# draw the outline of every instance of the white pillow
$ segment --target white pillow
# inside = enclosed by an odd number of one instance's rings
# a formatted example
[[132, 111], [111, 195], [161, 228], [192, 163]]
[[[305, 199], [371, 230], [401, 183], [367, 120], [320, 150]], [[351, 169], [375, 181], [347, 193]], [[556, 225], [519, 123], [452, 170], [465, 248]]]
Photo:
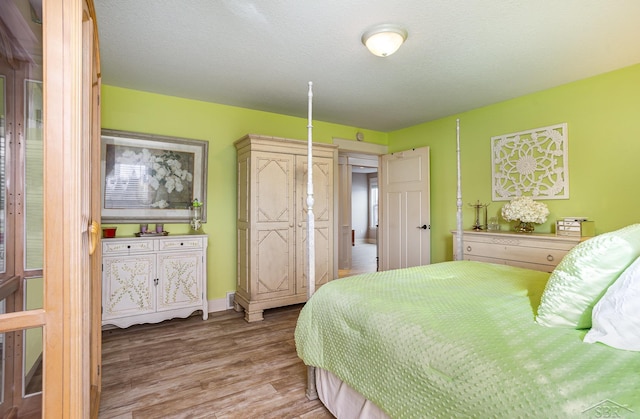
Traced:
[[632, 263], [610, 287], [594, 307], [592, 314], [592, 329], [585, 335], [584, 342], [593, 343], [598, 341], [615, 348], [633, 351], [640, 351], [640, 257]]

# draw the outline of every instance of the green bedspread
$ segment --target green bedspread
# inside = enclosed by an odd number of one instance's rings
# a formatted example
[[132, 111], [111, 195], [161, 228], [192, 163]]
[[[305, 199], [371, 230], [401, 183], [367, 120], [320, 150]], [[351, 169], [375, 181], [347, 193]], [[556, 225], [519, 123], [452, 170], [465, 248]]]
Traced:
[[586, 331], [542, 327], [534, 322], [534, 314], [549, 274], [507, 266], [461, 261], [356, 276], [333, 281], [321, 287], [301, 311], [295, 334], [297, 352], [306, 364], [323, 368], [333, 373], [394, 418], [471, 417], [529, 417], [542, 418], [633, 417], [640, 416], [640, 353], [614, 349], [601, 344], [582, 343]]

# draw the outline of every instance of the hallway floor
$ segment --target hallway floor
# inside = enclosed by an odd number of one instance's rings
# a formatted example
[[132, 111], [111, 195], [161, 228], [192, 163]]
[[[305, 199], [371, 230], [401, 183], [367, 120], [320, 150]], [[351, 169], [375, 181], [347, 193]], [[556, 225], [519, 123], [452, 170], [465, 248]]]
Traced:
[[339, 269], [339, 277], [353, 276], [361, 273], [374, 272], [377, 270], [377, 245], [369, 243], [357, 243], [352, 248], [352, 264], [351, 269], [347, 270]]

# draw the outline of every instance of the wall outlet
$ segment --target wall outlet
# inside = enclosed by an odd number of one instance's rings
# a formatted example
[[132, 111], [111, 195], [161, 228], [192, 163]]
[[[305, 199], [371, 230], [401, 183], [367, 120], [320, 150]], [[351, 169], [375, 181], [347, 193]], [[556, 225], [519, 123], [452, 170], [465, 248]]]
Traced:
[[234, 304], [235, 292], [227, 292], [226, 297], [227, 295], [227, 309], [232, 309], [234, 308]]

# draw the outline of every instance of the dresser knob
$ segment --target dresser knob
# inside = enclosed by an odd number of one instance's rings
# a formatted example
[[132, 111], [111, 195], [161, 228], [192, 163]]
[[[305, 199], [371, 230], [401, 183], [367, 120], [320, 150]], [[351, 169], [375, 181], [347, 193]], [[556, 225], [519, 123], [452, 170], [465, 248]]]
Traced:
[[548, 261], [553, 261], [554, 259], [555, 258], [551, 255], [548, 255], [547, 258]]
[[467, 246], [466, 250], [469, 252], [473, 249], [472, 248], [471, 246]]

